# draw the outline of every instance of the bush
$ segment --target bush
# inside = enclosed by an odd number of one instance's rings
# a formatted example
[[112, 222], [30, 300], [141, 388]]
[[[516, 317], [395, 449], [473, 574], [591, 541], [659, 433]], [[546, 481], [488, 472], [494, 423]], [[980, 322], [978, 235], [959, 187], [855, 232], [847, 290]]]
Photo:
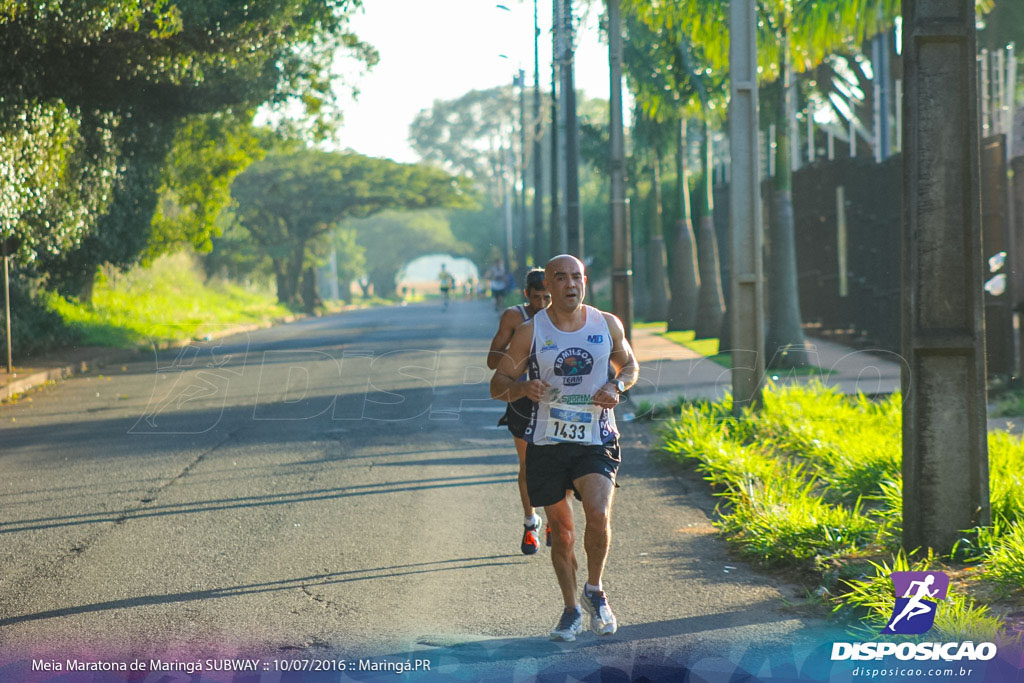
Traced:
[[[12, 354], [16, 363], [24, 363], [27, 358], [47, 350], [74, 345], [80, 341], [80, 335], [72, 328], [66, 325], [60, 315], [49, 308], [47, 304], [46, 293], [32, 281], [15, 277], [11, 281], [11, 302]], [[0, 352], [5, 363], [8, 349], [5, 330], [0, 327]], [[0, 321], [4, 311], [0, 307]], [[0, 306], [2, 306], [2, 293], [0, 293]]]

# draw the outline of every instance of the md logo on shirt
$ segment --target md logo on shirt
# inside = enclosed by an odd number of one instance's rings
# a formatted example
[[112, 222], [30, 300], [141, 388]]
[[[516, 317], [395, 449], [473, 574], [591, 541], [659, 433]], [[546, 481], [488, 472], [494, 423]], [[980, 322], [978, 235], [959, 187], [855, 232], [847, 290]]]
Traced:
[[574, 347], [562, 351], [554, 361], [553, 368], [555, 376], [563, 377], [563, 385], [577, 385], [582, 383], [584, 377], [592, 372], [594, 362], [593, 355], [586, 350]]

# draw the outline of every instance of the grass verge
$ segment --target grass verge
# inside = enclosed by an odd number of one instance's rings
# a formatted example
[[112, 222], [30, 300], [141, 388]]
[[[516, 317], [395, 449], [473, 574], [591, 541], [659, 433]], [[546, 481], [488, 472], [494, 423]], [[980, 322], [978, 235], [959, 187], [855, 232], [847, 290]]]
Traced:
[[[666, 322], [646, 322], [634, 325], [640, 329], [647, 329], [653, 331], [660, 336], [695, 352], [715, 363], [726, 368], [732, 368], [732, 361], [731, 352], [720, 352], [718, 338], [707, 338], [697, 339], [694, 330], [678, 331], [666, 331]], [[775, 370], [770, 370], [770, 377], [774, 382], [784, 378], [799, 376], [809, 376], [826, 377], [835, 372], [811, 365], [796, 368]]]
[[227, 326], [265, 322], [291, 314], [288, 308], [278, 304], [271, 293], [224, 282], [205, 283], [187, 253], [160, 258], [148, 268], [137, 267], [124, 274], [104, 273], [99, 276], [90, 302], [67, 299], [51, 293], [47, 304], [60, 315], [67, 325], [77, 330], [82, 346], [129, 347], [152, 343], [203, 337]]
[[672, 417], [658, 428], [660, 450], [671, 460], [692, 464], [721, 499], [715, 524], [741, 556], [764, 567], [790, 570], [813, 584], [808, 590], [831, 596], [832, 609], [878, 636], [877, 621], [888, 617], [894, 603], [890, 572], [900, 567], [918, 570], [925, 565], [957, 577], [941, 610], [939, 628], [952, 638], [1012, 636], [984, 602], [999, 600], [1018, 606], [1024, 596], [1024, 532], [1019, 531], [1024, 509], [1024, 448], [1019, 438], [1002, 431], [989, 434], [990, 483], [994, 524], [989, 528], [964, 530], [963, 538], [949, 557], [927, 558], [910, 566], [900, 547], [901, 523], [901, 398], [898, 393], [877, 401], [862, 395], [851, 399], [814, 381], [806, 385], [768, 385], [762, 411], [733, 416], [730, 397], [718, 402], [678, 402]]

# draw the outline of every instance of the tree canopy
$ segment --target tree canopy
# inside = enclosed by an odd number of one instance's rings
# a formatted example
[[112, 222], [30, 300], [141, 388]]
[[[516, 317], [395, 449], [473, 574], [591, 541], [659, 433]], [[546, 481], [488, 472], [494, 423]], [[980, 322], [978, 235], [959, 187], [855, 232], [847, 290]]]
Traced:
[[[279, 301], [297, 303], [299, 279], [304, 269], [310, 265], [311, 249], [316, 246], [346, 218], [366, 217], [387, 209], [421, 209], [437, 207], [461, 208], [474, 205], [474, 196], [466, 178], [452, 176], [436, 167], [414, 164], [402, 164], [386, 159], [376, 159], [353, 153], [334, 153], [311, 149], [273, 152], [241, 173], [232, 185], [232, 194], [238, 205], [239, 219], [255, 241], [262, 246], [273, 261]], [[406, 246], [392, 241], [390, 247], [398, 251]]]
[[[9, 189], [0, 202], [0, 236], [19, 236], [22, 244], [16, 258], [71, 292], [89, 283], [98, 264], [131, 265], [146, 251], [154, 224], [158, 241], [170, 242], [159, 220], [151, 224], [160, 188], [177, 186], [180, 208], [197, 212], [188, 241], [206, 243], [200, 224], [209, 225], [209, 214], [180, 192], [187, 184], [162, 170], [169, 151], [186, 142], [179, 134], [183, 121], [215, 112], [249, 121], [260, 104], [281, 107], [294, 102], [305, 108], [314, 129], [325, 133], [335, 118], [327, 105], [331, 98], [329, 68], [335, 50], [342, 46], [370, 64], [377, 55], [348, 31], [348, 15], [361, 0], [278, 0], [254, 3], [215, 0], [83, 0], [79, 2], [0, 0], [0, 102], [0, 178]], [[233, 168], [245, 163], [243, 151]]]

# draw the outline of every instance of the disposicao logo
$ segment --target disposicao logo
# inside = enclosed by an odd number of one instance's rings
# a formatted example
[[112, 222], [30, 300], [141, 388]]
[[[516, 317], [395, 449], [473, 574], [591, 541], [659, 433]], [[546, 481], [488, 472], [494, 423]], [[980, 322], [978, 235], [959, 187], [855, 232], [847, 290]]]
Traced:
[[935, 571], [915, 572], [893, 572], [890, 576], [894, 587], [896, 599], [891, 617], [882, 633], [897, 634], [922, 634], [931, 629], [934, 623], [938, 602], [946, 599], [950, 579], [943, 573]]
[[[894, 572], [890, 575], [895, 593], [895, 603], [887, 624], [881, 632], [885, 634], [918, 635], [925, 633], [933, 627], [939, 603], [947, 598], [949, 579], [943, 572], [934, 571], [904, 572]], [[900, 660], [986, 661], [995, 657], [998, 649], [994, 643], [959, 642], [901, 642], [833, 643], [831, 660], [879, 660], [886, 656], [894, 656]]]

